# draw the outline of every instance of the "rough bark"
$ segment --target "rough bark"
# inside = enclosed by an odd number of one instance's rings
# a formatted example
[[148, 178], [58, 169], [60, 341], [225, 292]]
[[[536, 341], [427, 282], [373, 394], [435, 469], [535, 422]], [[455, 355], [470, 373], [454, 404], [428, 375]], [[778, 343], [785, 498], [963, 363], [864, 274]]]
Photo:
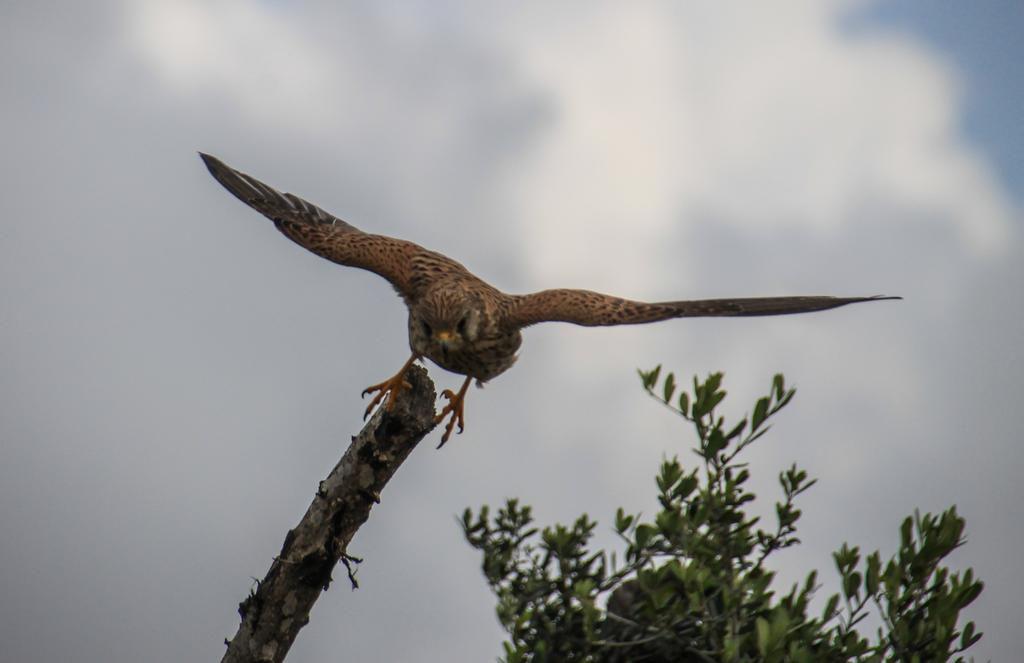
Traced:
[[384, 486], [422, 438], [434, 428], [435, 389], [424, 368], [415, 365], [404, 374], [412, 389], [403, 390], [390, 411], [379, 409], [353, 441], [341, 459], [320, 486], [310, 506], [298, 525], [287, 533], [280, 554], [275, 558], [265, 577], [239, 606], [241, 624], [222, 659], [222, 663], [260, 662], [265, 663], [283, 661], [301, 628], [308, 623], [310, 610], [319, 596], [331, 584], [333, 571], [340, 560], [345, 564], [351, 584], [356, 586], [351, 564], [359, 562], [346, 553], [347, 548], [355, 532], [367, 519], [373, 504], [378, 503]]

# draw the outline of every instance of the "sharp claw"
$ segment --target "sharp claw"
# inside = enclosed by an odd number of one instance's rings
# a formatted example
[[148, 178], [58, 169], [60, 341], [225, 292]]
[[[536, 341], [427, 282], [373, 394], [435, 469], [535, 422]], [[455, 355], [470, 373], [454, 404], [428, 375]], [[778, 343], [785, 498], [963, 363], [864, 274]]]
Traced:
[[[455, 418], [453, 414], [452, 420], [447, 424], [445, 431], [437, 448], [439, 449], [450, 439], [454, 426], [455, 422]], [[461, 425], [459, 430], [460, 434], [463, 430]]]
[[364, 413], [363, 419], [366, 420], [377, 405], [384, 401], [384, 408], [391, 409], [396, 399], [397, 394], [403, 389], [411, 389], [411, 384], [405, 380], [403, 376], [399, 374], [384, 382], [369, 387], [363, 390], [361, 397], [365, 398], [366, 395], [377, 392], [370, 402]]
[[453, 391], [449, 389], [445, 389], [440, 395], [449, 401], [434, 418], [435, 424], [439, 423], [448, 417], [448, 422], [445, 427], [445, 431], [437, 448], [440, 449], [450, 438], [454, 430], [456, 425], [458, 425], [458, 433], [462, 433], [464, 428], [463, 399]]

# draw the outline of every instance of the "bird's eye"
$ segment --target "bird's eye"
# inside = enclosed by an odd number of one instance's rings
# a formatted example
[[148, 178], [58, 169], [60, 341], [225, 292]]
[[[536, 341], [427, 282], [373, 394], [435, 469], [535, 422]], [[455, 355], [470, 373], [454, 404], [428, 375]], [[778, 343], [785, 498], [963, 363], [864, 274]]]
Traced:
[[432, 334], [432, 328], [426, 321], [422, 320], [420, 320], [423, 330], [427, 336], [431, 336]]
[[460, 335], [464, 335], [466, 327], [466, 316], [460, 319], [457, 325], [457, 330]]

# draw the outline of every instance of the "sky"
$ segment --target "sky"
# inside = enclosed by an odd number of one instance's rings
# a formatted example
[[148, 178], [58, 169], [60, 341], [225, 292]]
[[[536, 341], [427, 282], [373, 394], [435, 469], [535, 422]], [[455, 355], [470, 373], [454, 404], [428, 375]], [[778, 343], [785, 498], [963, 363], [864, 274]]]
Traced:
[[[516, 367], [467, 397], [466, 431], [435, 452], [436, 431], [401, 468], [349, 549], [363, 559], [356, 593], [341, 578], [319, 601], [288, 660], [494, 661], [502, 639], [489, 590], [454, 518], [464, 509], [519, 496], [545, 525], [588, 513], [600, 522], [595, 544], [615, 546], [610, 519], [616, 508], [651, 513], [656, 506], [653, 477], [664, 456], [689, 457], [690, 431], [642, 393], [635, 370], [661, 364], [683, 377], [724, 370], [729, 416], [739, 416], [782, 371], [799, 392], [769, 435], [751, 448], [752, 486], [770, 515], [779, 471], [796, 462], [820, 480], [803, 501], [802, 544], [778, 559], [781, 587], [818, 568], [826, 592], [836, 588], [830, 553], [845, 541], [891, 556], [904, 515], [956, 506], [967, 521], [968, 544], [951, 559], [956, 568], [973, 567], [987, 588], [968, 612], [986, 635], [973, 652], [978, 660], [1012, 660], [1018, 649], [1020, 578], [1014, 553], [1024, 545], [1020, 498], [1024, 318], [1020, 306], [1024, 171], [1022, 6], [1013, 2], [939, 3], [796, 0], [786, 3], [541, 3], [98, 0], [91, 2], [16, 2], [0, 5], [0, 182], [0, 532], [0, 659], [14, 661], [215, 661], [238, 626], [236, 610], [361, 424], [360, 390], [392, 374], [407, 358], [405, 310], [388, 285], [372, 274], [333, 265], [290, 243], [208, 177], [198, 149], [321, 206], [364, 230], [402, 237], [450, 255], [505, 292], [577, 286], [645, 300], [796, 294], [901, 295], [906, 299], [787, 318], [676, 321], [629, 328], [590, 329], [548, 324], [529, 329]], [[461, 378], [430, 367], [439, 389], [456, 386]]]

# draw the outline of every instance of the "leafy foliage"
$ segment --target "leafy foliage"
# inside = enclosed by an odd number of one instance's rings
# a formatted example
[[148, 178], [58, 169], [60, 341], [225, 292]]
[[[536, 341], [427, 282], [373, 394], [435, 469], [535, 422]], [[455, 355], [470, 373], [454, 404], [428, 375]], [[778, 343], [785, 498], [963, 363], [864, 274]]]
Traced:
[[[970, 570], [952, 573], [942, 561], [963, 542], [964, 521], [953, 507], [938, 516], [916, 514], [901, 523], [899, 552], [884, 564], [878, 551], [866, 556], [845, 544], [833, 555], [842, 591], [825, 599], [823, 609], [812, 611], [810, 603], [819, 587], [816, 571], [781, 596], [772, 586], [774, 574], [767, 565], [773, 553], [799, 543], [795, 529], [801, 515], [795, 501], [816, 482], [794, 465], [779, 475], [783, 498], [775, 506], [775, 523], [766, 529], [745, 511], [756, 496], [745, 488], [751, 469], [737, 458], [769, 430], [768, 422], [794, 397], [781, 375], [775, 375], [769, 394], [757, 400], [750, 416], [729, 427], [715, 411], [725, 397], [720, 373], [694, 383], [692, 392], [680, 392], [671, 372], [660, 383], [660, 367], [640, 374], [645, 389], [688, 422], [696, 431], [698, 466], [689, 470], [676, 458], [664, 461], [655, 479], [660, 509], [651, 521], [618, 509], [613, 526], [626, 545], [620, 564], [615, 554], [587, 548], [597, 523], [584, 514], [570, 526], [534, 527], [530, 508], [510, 499], [492, 519], [489, 508], [464, 512], [462, 523], [467, 541], [483, 553], [483, 571], [498, 599], [497, 614], [509, 635], [503, 658], [507, 663], [665, 661], [893, 661], [926, 662], [949, 661], [981, 639], [972, 621], [959, 628], [960, 611], [977, 598], [983, 587]], [[873, 639], [856, 630], [872, 609], [882, 625]]]

